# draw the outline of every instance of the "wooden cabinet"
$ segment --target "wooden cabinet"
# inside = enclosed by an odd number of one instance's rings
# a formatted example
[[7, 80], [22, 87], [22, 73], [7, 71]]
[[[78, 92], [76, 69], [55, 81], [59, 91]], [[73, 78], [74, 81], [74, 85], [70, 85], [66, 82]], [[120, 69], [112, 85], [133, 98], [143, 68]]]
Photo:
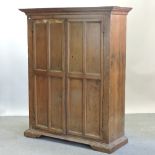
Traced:
[[124, 119], [125, 85], [125, 68], [126, 34], [126, 15], [132, 8], [116, 7], [91, 7], [89, 8], [55, 8], [33, 9], [19, 9], [27, 14], [28, 26], [28, 47], [29, 69], [29, 115], [30, 125], [29, 129], [25, 132], [25, 136], [32, 137], [48, 136], [61, 139], [87, 144], [97, 150], [110, 153], [127, 143], [127, 139], [124, 135]]

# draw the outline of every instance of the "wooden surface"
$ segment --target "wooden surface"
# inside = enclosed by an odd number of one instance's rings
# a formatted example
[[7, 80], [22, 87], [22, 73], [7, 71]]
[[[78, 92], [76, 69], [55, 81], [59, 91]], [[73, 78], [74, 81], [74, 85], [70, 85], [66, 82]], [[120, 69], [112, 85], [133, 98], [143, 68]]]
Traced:
[[[29, 70], [29, 101], [30, 129], [25, 132], [25, 136], [32, 137], [37, 137], [44, 135], [91, 145], [95, 149], [101, 151], [110, 153], [126, 143], [127, 143], [127, 138], [123, 138], [124, 136], [125, 79], [125, 70], [126, 28], [126, 15], [131, 8], [109, 7], [94, 8], [70, 8], [26, 9], [20, 9], [28, 15], [28, 36]], [[83, 12], [91, 12], [90, 14], [86, 14]]]
[[126, 7], [112, 6], [108, 6], [106, 7], [76, 7], [60, 8], [35, 8], [23, 9], [19, 9], [22, 11], [26, 13], [27, 14], [31, 14], [36, 13], [43, 14], [50, 13], [48, 14], [55, 13], [53, 14], [58, 13], [62, 13], [60, 14], [66, 13], [64, 14], [68, 13], [72, 13], [70, 14], [77, 13], [87, 13], [91, 12], [95, 13], [99, 12], [101, 13], [106, 12], [110, 12], [118, 14], [123, 13], [121, 14], [126, 14], [133, 8]]

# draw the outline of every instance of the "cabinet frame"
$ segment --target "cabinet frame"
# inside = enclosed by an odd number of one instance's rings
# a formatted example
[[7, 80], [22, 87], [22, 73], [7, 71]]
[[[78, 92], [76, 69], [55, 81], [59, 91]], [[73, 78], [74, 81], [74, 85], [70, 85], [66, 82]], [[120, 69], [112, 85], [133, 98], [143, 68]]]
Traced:
[[[92, 7], [88, 8], [62, 8], [28, 9], [19, 9], [26, 13], [28, 22], [28, 52], [29, 74], [29, 129], [24, 134], [28, 137], [39, 137], [43, 135], [56, 138], [88, 144], [94, 149], [105, 152], [110, 153], [127, 143], [127, 139], [124, 135], [124, 117], [125, 113], [124, 109], [125, 97], [125, 56], [126, 24], [126, 15], [132, 8], [118, 7]], [[86, 111], [86, 84], [88, 80], [91, 81], [100, 80], [100, 91], [99, 124], [99, 138], [85, 133], [86, 121], [84, 112], [82, 112], [82, 130], [81, 134], [68, 130], [70, 117], [69, 112], [69, 91], [70, 85], [69, 79], [80, 79], [82, 82], [82, 111]], [[69, 40], [68, 42], [69, 34], [69, 23], [76, 22], [82, 22], [82, 38], [86, 41], [86, 29], [87, 23], [92, 21], [100, 24], [100, 70], [100, 74], [92, 73], [88, 73], [86, 69], [86, 43], [83, 44], [82, 49], [84, 53], [82, 56], [82, 72], [70, 72], [69, 67], [70, 62], [69, 59]], [[50, 64], [49, 45], [47, 51], [47, 68], [44, 70], [40, 69], [36, 69], [33, 63], [37, 61], [34, 58], [34, 49], [33, 45], [34, 41], [34, 33], [33, 22], [46, 22], [49, 30], [49, 23], [59, 23], [63, 22], [64, 34], [64, 43], [63, 48], [64, 52], [62, 55], [62, 72], [55, 71], [51, 71]], [[48, 118], [47, 126], [38, 125], [36, 112], [35, 99], [34, 100], [36, 86], [34, 84], [34, 74], [48, 77], [47, 83], [48, 91], [51, 92], [49, 84], [51, 80], [51, 77], [62, 78], [62, 107], [63, 111], [62, 114], [63, 130], [61, 131], [57, 129], [51, 128], [50, 112], [51, 113], [49, 95], [48, 98]], [[46, 34], [49, 38], [49, 33]]]

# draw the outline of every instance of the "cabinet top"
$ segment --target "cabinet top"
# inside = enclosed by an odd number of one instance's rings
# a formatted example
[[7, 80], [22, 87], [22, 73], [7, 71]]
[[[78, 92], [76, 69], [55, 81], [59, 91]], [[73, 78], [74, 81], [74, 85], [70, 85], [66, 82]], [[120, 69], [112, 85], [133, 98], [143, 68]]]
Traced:
[[21, 11], [27, 14], [27, 15], [36, 14], [40, 14], [44, 13], [42, 14], [59, 13], [86, 13], [93, 12], [93, 13], [110, 12], [115, 14], [119, 13], [118, 14], [122, 13], [120, 14], [126, 14], [133, 8], [127, 7], [111, 6], [107, 6], [105, 7], [76, 7], [60, 8], [34, 8], [22, 9], [18, 9]]

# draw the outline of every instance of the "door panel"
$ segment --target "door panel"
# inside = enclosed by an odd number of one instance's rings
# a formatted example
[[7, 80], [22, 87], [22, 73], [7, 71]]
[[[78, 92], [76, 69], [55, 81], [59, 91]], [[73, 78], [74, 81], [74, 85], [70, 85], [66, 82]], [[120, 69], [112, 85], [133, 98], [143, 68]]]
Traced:
[[50, 69], [53, 70], [62, 70], [63, 65], [62, 64], [62, 60], [63, 62], [62, 58], [64, 53], [64, 40], [63, 42], [64, 38], [64, 24], [60, 22], [58, 23], [52, 23], [54, 22], [50, 23]]
[[64, 21], [57, 19], [46, 19], [44, 20], [34, 20], [33, 23], [33, 60], [34, 67], [33, 72], [36, 78], [35, 87], [34, 93], [36, 94], [35, 98], [36, 98], [35, 106], [36, 120], [36, 124], [37, 128], [48, 128], [51, 132], [56, 133], [65, 133], [65, 108], [64, 104], [65, 96], [65, 73], [64, 69], [65, 51], [64, 44], [65, 40], [64, 33]]
[[69, 71], [72, 72], [82, 72], [82, 61], [83, 45], [83, 24], [80, 22], [71, 22], [69, 25], [69, 62], [70, 60], [69, 67]]
[[66, 27], [64, 20], [54, 19], [49, 19], [45, 20], [36, 20], [33, 25], [33, 41], [34, 65], [35, 87], [35, 104], [36, 126], [40, 128], [48, 128], [50, 132], [64, 134], [65, 133], [78, 136], [84, 136], [89, 138], [98, 139], [102, 138], [101, 130], [102, 124], [101, 115], [102, 103], [101, 99], [102, 85], [103, 81], [101, 80], [103, 72], [101, 69], [102, 59], [103, 54], [101, 49], [102, 45], [101, 38], [101, 21], [97, 20], [93, 21], [92, 19], [82, 20], [74, 20], [66, 22]]
[[88, 22], [87, 21], [86, 28], [86, 72], [89, 73], [100, 73], [100, 59], [101, 55], [100, 42], [100, 34], [101, 36], [100, 28], [101, 30], [100, 25], [100, 23]]
[[68, 110], [68, 127], [69, 133], [78, 134], [82, 134], [82, 80], [74, 79], [70, 79], [69, 82], [69, 93]]
[[34, 25], [33, 29], [34, 31], [34, 41], [33, 45], [34, 49], [34, 64], [35, 68], [40, 69], [46, 69], [47, 67], [47, 52], [48, 44], [47, 46], [48, 41], [47, 32], [47, 24], [42, 22], [36, 22]]
[[63, 80], [62, 78], [58, 78], [52, 77], [54, 78], [50, 78], [50, 93], [51, 91], [50, 98], [50, 105], [51, 117], [50, 115], [51, 120], [51, 124], [50, 128], [51, 128], [56, 131], [61, 132], [63, 131], [63, 112], [64, 114], [63, 110], [64, 106], [63, 107], [64, 101], [63, 88]]
[[101, 103], [102, 105], [101, 96], [101, 83], [102, 83], [101, 79], [102, 75], [101, 68], [102, 53], [101, 48], [102, 47], [101, 42], [101, 20], [97, 20], [94, 21], [90, 19], [86, 21], [78, 19], [79, 20], [73, 19], [67, 23], [67, 29], [68, 33], [67, 40], [68, 45], [67, 52], [68, 57], [67, 58], [67, 97], [68, 95], [67, 102], [67, 133], [73, 135], [84, 136], [88, 138], [97, 139], [102, 139], [101, 128], [102, 127], [101, 120]]
[[100, 90], [101, 84], [99, 80], [87, 80], [86, 89], [86, 115], [85, 120], [86, 118], [85, 123], [85, 132], [86, 136], [97, 138], [100, 136], [100, 108], [101, 110], [100, 103]]
[[35, 76], [35, 98], [36, 114], [36, 126], [39, 127], [39, 126], [42, 127], [48, 127], [48, 85], [47, 78], [43, 76]]

